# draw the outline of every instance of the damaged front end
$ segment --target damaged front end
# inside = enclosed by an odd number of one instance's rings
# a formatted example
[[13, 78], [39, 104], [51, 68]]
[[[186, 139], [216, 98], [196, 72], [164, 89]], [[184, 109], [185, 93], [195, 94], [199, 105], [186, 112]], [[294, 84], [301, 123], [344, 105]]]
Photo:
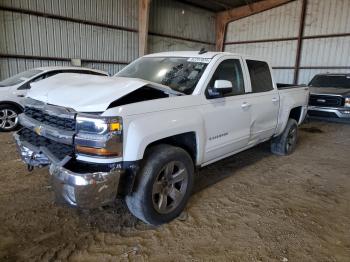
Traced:
[[[79, 161], [78, 156], [83, 158], [92, 159], [98, 159], [103, 156], [90, 155], [82, 149], [89, 149], [105, 153], [107, 151], [94, 147], [103, 144], [111, 145], [110, 137], [119, 142], [118, 137], [113, 138], [110, 132], [106, 135], [100, 134], [100, 138], [105, 138], [108, 140], [92, 140], [98, 138], [99, 134], [93, 135], [86, 132], [91, 126], [89, 122], [77, 123], [77, 114], [61, 107], [52, 106], [33, 100], [28, 100], [24, 113], [20, 115], [19, 119], [23, 128], [14, 134], [18, 150], [22, 159], [28, 166], [29, 170], [38, 167], [50, 166], [49, 169], [51, 176], [51, 180], [56, 198], [60, 202], [65, 202], [77, 207], [88, 208], [95, 208], [113, 202], [120, 191], [121, 178], [125, 172], [122, 164], [116, 162], [98, 163]], [[77, 147], [81, 152], [77, 153]]]

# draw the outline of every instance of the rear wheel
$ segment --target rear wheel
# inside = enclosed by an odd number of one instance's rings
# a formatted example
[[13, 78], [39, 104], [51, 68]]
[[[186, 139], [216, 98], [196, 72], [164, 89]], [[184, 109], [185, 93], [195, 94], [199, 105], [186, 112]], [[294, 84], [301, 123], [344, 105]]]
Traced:
[[20, 110], [13, 106], [9, 105], [0, 105], [0, 131], [2, 132], [11, 131], [15, 130], [18, 126], [18, 115], [20, 112]]
[[181, 214], [190, 196], [193, 185], [193, 177], [194, 169], [192, 159], [186, 151], [177, 147], [165, 145], [159, 145], [150, 149], [146, 157], [145, 162], [139, 173], [135, 191], [126, 197], [126, 202], [128, 207], [132, 214], [146, 223], [154, 225], [158, 225], [169, 222]]
[[285, 129], [282, 134], [275, 138], [271, 141], [271, 149], [272, 153], [279, 155], [288, 155], [292, 153], [295, 149], [297, 143], [298, 133], [298, 126], [296, 120], [292, 119], [289, 119], [285, 128]]

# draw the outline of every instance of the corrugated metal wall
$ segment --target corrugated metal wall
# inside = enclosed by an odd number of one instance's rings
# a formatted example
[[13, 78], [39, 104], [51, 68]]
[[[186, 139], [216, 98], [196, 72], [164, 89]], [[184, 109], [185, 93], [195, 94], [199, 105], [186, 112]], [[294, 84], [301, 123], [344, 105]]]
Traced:
[[[327, 67], [336, 66], [340, 66], [349, 67], [348, 69], [334, 69], [330, 68], [320, 69], [300, 69], [299, 83], [308, 83], [315, 74], [328, 72], [333, 73], [350, 73], [350, 36], [343, 37], [335, 37], [312, 39], [307, 39], [303, 40], [303, 44], [301, 56], [301, 67], [312, 67], [323, 66]], [[305, 23], [304, 36], [306, 37], [316, 35], [339, 34], [350, 33], [350, 0], [308, 0], [307, 13]]]
[[294, 63], [297, 45], [296, 41], [280, 41], [278, 42], [274, 42], [252, 43], [247, 43], [230, 45], [226, 45], [225, 51], [239, 53], [247, 54], [265, 58], [274, 66], [294, 66]]
[[[232, 42], [235, 44], [225, 44], [225, 51], [242, 53], [262, 57], [268, 60], [273, 67], [294, 67], [297, 48], [297, 40], [275, 41], [256, 43], [236, 43], [234, 42], [287, 38], [292, 38], [297, 36], [299, 27], [301, 4], [300, 0], [285, 5], [238, 20], [229, 24], [227, 28], [226, 38], [226, 42]], [[274, 76], [277, 82], [284, 82], [289, 83], [293, 82], [293, 78], [294, 70], [290, 69], [274, 69]]]
[[[299, 30], [302, 5], [302, 1], [298, 0], [279, 7], [238, 20], [229, 24], [227, 29], [225, 50], [232, 52], [241, 52], [252, 55], [264, 57], [271, 62], [274, 68], [274, 76], [278, 82], [292, 83], [293, 79], [297, 48], [297, 39]], [[300, 67], [298, 83], [308, 83], [314, 74], [324, 72], [350, 72], [350, 36], [340, 36], [330, 37], [329, 34], [339, 34], [350, 33], [350, 0], [307, 0], [307, 6], [305, 20], [304, 34], [302, 42]], [[349, 67], [349, 69], [335, 69], [331, 67]], [[310, 36], [318, 36], [314, 39], [310, 39]], [[249, 41], [249, 43], [239, 43], [243, 41]], [[316, 67], [325, 67], [323, 70]], [[327, 36], [327, 38], [318, 38], [323, 36]], [[261, 41], [254, 44], [255, 40]]]
[[299, 0], [285, 5], [238, 20], [229, 24], [227, 28], [226, 38], [226, 42], [250, 40], [257, 40], [277, 38], [295, 37], [297, 35], [299, 26], [301, 2]]
[[149, 37], [149, 51], [151, 52], [171, 51], [176, 50], [199, 50], [203, 47], [209, 50], [215, 50], [215, 13], [181, 3], [176, 1], [166, 0], [153, 0], [152, 3], [150, 12]]
[[[69, 58], [82, 58], [82, 66], [97, 68], [113, 73], [118, 71], [126, 64], [123, 62], [130, 62], [138, 56], [138, 33], [101, 26], [92, 25], [71, 21], [65, 21], [65, 17], [129, 28], [137, 30], [138, 0], [132, 0], [83, 0], [79, 1], [63, 0], [30, 0], [26, 1], [16, 0], [2, 0], [0, 3], [2, 7], [8, 7], [16, 10], [6, 11], [0, 11], [0, 53], [10, 57], [0, 58], [0, 80], [18, 72], [34, 67], [50, 65], [70, 65]], [[54, 18], [30, 12], [30, 11], [63, 17]], [[25, 56], [20, 58], [10, 58], [12, 57]], [[27, 59], [23, 59], [27, 56], [31, 56]]]
[[41, 12], [47, 14], [51, 14], [87, 20], [90, 21], [98, 22], [127, 27], [137, 29], [138, 25], [137, 23], [138, 11], [138, 0], [0, 0], [1, 6]]
[[[70, 58], [82, 58], [82, 66], [97, 68], [114, 74], [131, 61], [138, 57], [138, 0], [0, 0], [0, 80], [30, 68], [51, 65], [70, 65]], [[178, 2], [169, 0], [153, 0], [151, 4], [149, 33], [149, 52], [155, 52], [177, 50], [198, 50], [203, 47], [209, 50], [213, 50], [215, 46], [215, 22], [214, 13]]]

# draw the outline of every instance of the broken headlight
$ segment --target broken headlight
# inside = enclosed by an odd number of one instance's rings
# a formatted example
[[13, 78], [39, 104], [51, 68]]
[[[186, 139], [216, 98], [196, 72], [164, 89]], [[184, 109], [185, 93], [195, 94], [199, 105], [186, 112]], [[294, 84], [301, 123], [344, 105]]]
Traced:
[[77, 154], [91, 155], [107, 157], [121, 157], [122, 155], [123, 142], [122, 137], [122, 117], [99, 117], [88, 115], [89, 114], [83, 115], [77, 115], [76, 122], [77, 134], [75, 138], [75, 149]]

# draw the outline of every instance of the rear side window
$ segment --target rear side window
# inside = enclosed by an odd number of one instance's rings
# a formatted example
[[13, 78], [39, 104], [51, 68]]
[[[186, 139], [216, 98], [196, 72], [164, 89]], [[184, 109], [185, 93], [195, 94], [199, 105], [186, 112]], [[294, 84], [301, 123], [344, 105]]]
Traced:
[[250, 76], [252, 88], [252, 92], [254, 93], [265, 92], [273, 90], [273, 86], [272, 81], [271, 74], [267, 63], [262, 61], [248, 60], [246, 60]]

